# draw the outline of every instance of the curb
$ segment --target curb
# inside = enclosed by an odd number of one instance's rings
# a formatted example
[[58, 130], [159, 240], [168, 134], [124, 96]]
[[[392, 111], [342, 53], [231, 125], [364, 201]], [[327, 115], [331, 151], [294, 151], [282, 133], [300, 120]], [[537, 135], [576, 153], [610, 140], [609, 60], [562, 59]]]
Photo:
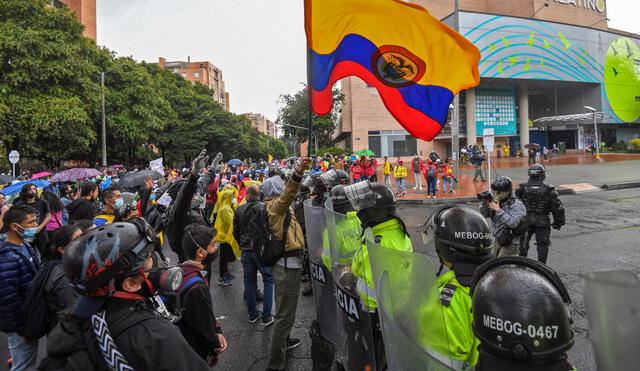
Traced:
[[572, 189], [568, 188], [557, 188], [556, 190], [559, 195], [569, 195], [576, 194], [576, 191]]
[[640, 187], [640, 181], [631, 181], [629, 182], [620, 182], [607, 184], [603, 184], [600, 188], [607, 190], [618, 190], [623, 189], [636, 188]]
[[[476, 203], [480, 201], [474, 196], [469, 196], [467, 197], [462, 197], [434, 199], [399, 199], [397, 204], [406, 205], [444, 205], [455, 204], [472, 203]], [[576, 194], [575, 190], [567, 188], [557, 188], [558, 195], [571, 195]], [[637, 186], [640, 187], [640, 182], [636, 182]]]

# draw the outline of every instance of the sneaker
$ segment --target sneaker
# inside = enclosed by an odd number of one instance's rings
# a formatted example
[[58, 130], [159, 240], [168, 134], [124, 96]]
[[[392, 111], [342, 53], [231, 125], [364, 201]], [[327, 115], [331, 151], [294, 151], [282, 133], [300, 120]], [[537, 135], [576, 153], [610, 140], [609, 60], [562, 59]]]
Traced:
[[225, 276], [225, 279], [232, 280], [236, 278], [236, 276], [231, 273], [227, 273]]
[[262, 325], [263, 327], [267, 327], [273, 324], [274, 322], [274, 318], [273, 316], [269, 316], [267, 320], [267, 321], [262, 320]]
[[249, 322], [251, 323], [255, 323], [258, 319], [262, 317], [262, 313], [260, 312], [258, 312], [258, 314], [252, 317], [253, 316], [249, 316]]
[[288, 339], [287, 337], [287, 345], [286, 350], [291, 350], [297, 348], [301, 343], [300, 339], [294, 338], [289, 337]]
[[222, 278], [218, 280], [217, 284], [220, 286], [230, 286], [233, 284], [226, 278]]

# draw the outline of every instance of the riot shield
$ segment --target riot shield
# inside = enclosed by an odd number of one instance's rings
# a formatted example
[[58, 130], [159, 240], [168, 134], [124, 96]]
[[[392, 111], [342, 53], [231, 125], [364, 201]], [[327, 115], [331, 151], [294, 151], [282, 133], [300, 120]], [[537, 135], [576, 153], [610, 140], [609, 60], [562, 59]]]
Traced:
[[377, 314], [365, 305], [365, 299], [376, 296], [373, 292], [367, 289], [353, 272], [353, 265], [363, 262], [364, 246], [360, 241], [361, 227], [359, 220], [355, 214], [341, 214], [333, 211], [331, 198], [325, 204], [326, 217], [332, 260], [332, 272], [336, 287], [336, 298], [339, 316], [345, 336], [341, 345], [344, 353], [343, 365], [347, 371], [376, 370], [376, 358], [372, 325], [372, 317]]
[[335, 344], [340, 344], [343, 338], [342, 327], [338, 318], [335, 294], [335, 285], [331, 271], [331, 258], [325, 211], [323, 207], [313, 207], [311, 199], [304, 201], [304, 210], [307, 242], [309, 254], [310, 273], [312, 280], [315, 307], [317, 315], [317, 319], [321, 334], [328, 340]]
[[449, 359], [449, 344], [445, 320], [439, 298], [439, 292], [436, 280], [435, 268], [427, 256], [419, 253], [407, 252], [384, 248], [372, 241], [372, 236], [368, 235], [366, 239], [378, 301], [378, 310], [382, 327], [388, 370], [441, 370], [460, 369], [462, 362]]
[[633, 369], [640, 364], [640, 354], [638, 350], [640, 346], [640, 282], [631, 271], [613, 271], [592, 273], [585, 277], [585, 300], [598, 369], [602, 371]]

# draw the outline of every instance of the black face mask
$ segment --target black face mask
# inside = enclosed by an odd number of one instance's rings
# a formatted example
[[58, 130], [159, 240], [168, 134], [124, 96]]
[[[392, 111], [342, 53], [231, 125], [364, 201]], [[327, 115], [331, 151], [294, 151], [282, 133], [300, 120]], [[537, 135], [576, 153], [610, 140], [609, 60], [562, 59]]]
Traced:
[[27, 194], [26, 197], [27, 198], [31, 199], [36, 197], [36, 195], [34, 194]]
[[153, 268], [148, 271], [148, 277], [144, 286], [143, 284], [141, 290], [145, 293], [137, 292], [141, 295], [148, 297], [152, 296], [156, 292], [163, 294], [167, 294], [174, 293], [178, 288], [182, 280], [183, 273], [181, 268], [175, 266], [171, 267], [165, 267]]
[[210, 265], [211, 263], [215, 261], [215, 260], [218, 256], [218, 250], [220, 249], [215, 249], [217, 250], [213, 253], [207, 253], [206, 257], [202, 260], [201, 264], [205, 266], [206, 267]]

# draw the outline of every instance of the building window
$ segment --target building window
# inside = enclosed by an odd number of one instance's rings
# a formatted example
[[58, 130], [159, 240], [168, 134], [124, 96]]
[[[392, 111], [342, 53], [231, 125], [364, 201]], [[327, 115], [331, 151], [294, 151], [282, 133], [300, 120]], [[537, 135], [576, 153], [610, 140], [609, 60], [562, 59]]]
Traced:
[[378, 157], [382, 157], [386, 156], [390, 157], [411, 156], [415, 155], [417, 152], [417, 142], [415, 138], [408, 134], [408, 132], [404, 130], [384, 130], [380, 131], [368, 131], [368, 146]]
[[194, 72], [194, 76], [195, 78], [199, 78], [200, 77], [200, 73], [198, 72]]
[[181, 75], [184, 79], [185, 78], [187, 77], [187, 73], [181, 73]]

